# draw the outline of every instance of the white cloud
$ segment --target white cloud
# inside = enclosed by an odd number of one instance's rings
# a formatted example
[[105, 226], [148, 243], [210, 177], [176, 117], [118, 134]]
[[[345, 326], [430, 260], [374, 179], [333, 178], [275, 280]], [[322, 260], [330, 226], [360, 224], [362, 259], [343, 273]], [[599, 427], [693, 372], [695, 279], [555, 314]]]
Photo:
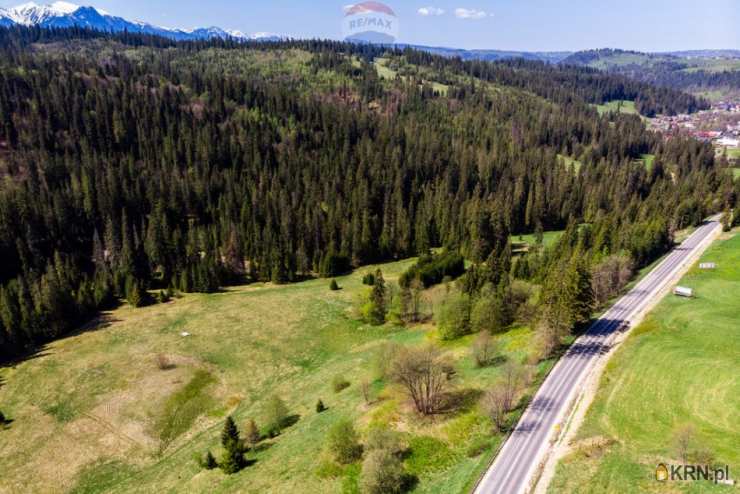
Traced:
[[429, 6], [431, 7], [423, 7], [418, 9], [418, 14], [422, 16], [440, 16], [445, 14], [445, 10], [440, 8]]
[[468, 19], [477, 20], [492, 16], [492, 14], [489, 15], [488, 13], [482, 10], [461, 8], [457, 8], [455, 11], [455, 16], [460, 19]]

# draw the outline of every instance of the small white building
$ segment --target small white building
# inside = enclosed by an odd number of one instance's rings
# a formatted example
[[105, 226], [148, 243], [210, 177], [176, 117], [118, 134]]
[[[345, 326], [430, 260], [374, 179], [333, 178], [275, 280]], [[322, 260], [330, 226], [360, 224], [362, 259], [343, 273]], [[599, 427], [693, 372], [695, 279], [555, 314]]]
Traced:
[[691, 298], [693, 297], [693, 289], [685, 287], [678, 286], [673, 291], [674, 295], [682, 297]]
[[735, 148], [740, 147], [740, 140], [727, 137], [722, 137], [716, 141], [716, 144], [720, 146], [725, 147]]

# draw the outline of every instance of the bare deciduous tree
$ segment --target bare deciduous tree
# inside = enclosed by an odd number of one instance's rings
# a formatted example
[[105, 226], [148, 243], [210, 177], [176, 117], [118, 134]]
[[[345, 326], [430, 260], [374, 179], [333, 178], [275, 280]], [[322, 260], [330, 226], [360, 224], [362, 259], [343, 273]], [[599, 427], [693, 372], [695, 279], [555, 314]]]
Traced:
[[501, 383], [497, 383], [484, 394], [481, 404], [485, 412], [491, 419], [498, 431], [502, 431], [505, 426], [507, 410], [505, 405], [506, 399], [506, 394], [504, 387]]
[[490, 389], [484, 395], [481, 404], [485, 412], [491, 419], [498, 430], [502, 431], [506, 423], [506, 415], [514, 409], [519, 401], [521, 392], [524, 386], [528, 384], [531, 378], [531, 373], [529, 369], [513, 362], [509, 362], [504, 367], [502, 373], [502, 378]]
[[371, 385], [369, 379], [363, 379], [360, 383], [360, 387], [363, 398], [366, 405], [369, 405], [371, 402]]
[[495, 358], [499, 350], [499, 346], [488, 331], [481, 331], [473, 342], [471, 353], [478, 367], [485, 367], [491, 364]]
[[444, 394], [449, 385], [450, 376], [453, 372], [450, 365], [445, 360], [439, 351], [432, 346], [422, 348], [404, 349], [396, 356], [392, 368], [392, 374], [394, 381], [401, 385], [412, 400], [417, 411], [422, 414], [427, 415], [432, 414], [439, 410]]
[[674, 433], [674, 442], [678, 453], [681, 459], [685, 464], [688, 460], [689, 450], [694, 440], [695, 432], [695, 428], [690, 424], [679, 427]]

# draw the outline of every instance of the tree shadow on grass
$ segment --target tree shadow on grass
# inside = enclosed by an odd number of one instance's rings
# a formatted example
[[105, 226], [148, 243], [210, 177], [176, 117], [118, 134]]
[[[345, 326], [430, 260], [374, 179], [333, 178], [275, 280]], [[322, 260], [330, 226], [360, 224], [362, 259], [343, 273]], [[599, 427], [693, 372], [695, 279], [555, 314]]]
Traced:
[[411, 474], [407, 473], [403, 475], [401, 490], [403, 492], [410, 492], [414, 490], [417, 486], [419, 482], [418, 476]]
[[468, 388], [449, 392], [443, 397], [439, 412], [447, 414], [466, 413], [473, 409], [480, 400], [484, 392], [480, 389]]
[[274, 442], [269, 442], [265, 441], [259, 443], [252, 448], [252, 452], [253, 451], [257, 453], [263, 452], [268, 450], [274, 446]]
[[293, 415], [289, 415], [283, 420], [281, 425], [283, 429], [286, 429], [291, 427], [297, 423], [300, 419], [300, 415], [298, 414], [291, 414]]

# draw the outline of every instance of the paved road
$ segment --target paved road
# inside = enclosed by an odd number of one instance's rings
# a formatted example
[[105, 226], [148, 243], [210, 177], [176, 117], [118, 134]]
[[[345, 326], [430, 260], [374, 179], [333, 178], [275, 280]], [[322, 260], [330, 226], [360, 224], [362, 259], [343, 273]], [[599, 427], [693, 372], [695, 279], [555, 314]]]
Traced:
[[615, 337], [630, 326], [634, 318], [659, 297], [666, 287], [697, 253], [706, 248], [712, 235], [722, 226], [713, 218], [700, 227], [597, 321], [571, 347], [555, 366], [544, 382], [495, 460], [475, 489], [475, 494], [519, 494], [528, 490], [541, 462], [545, 459], [546, 453], [555, 432], [555, 426], [563, 420], [576, 396], [579, 388], [598, 360], [607, 352]]

